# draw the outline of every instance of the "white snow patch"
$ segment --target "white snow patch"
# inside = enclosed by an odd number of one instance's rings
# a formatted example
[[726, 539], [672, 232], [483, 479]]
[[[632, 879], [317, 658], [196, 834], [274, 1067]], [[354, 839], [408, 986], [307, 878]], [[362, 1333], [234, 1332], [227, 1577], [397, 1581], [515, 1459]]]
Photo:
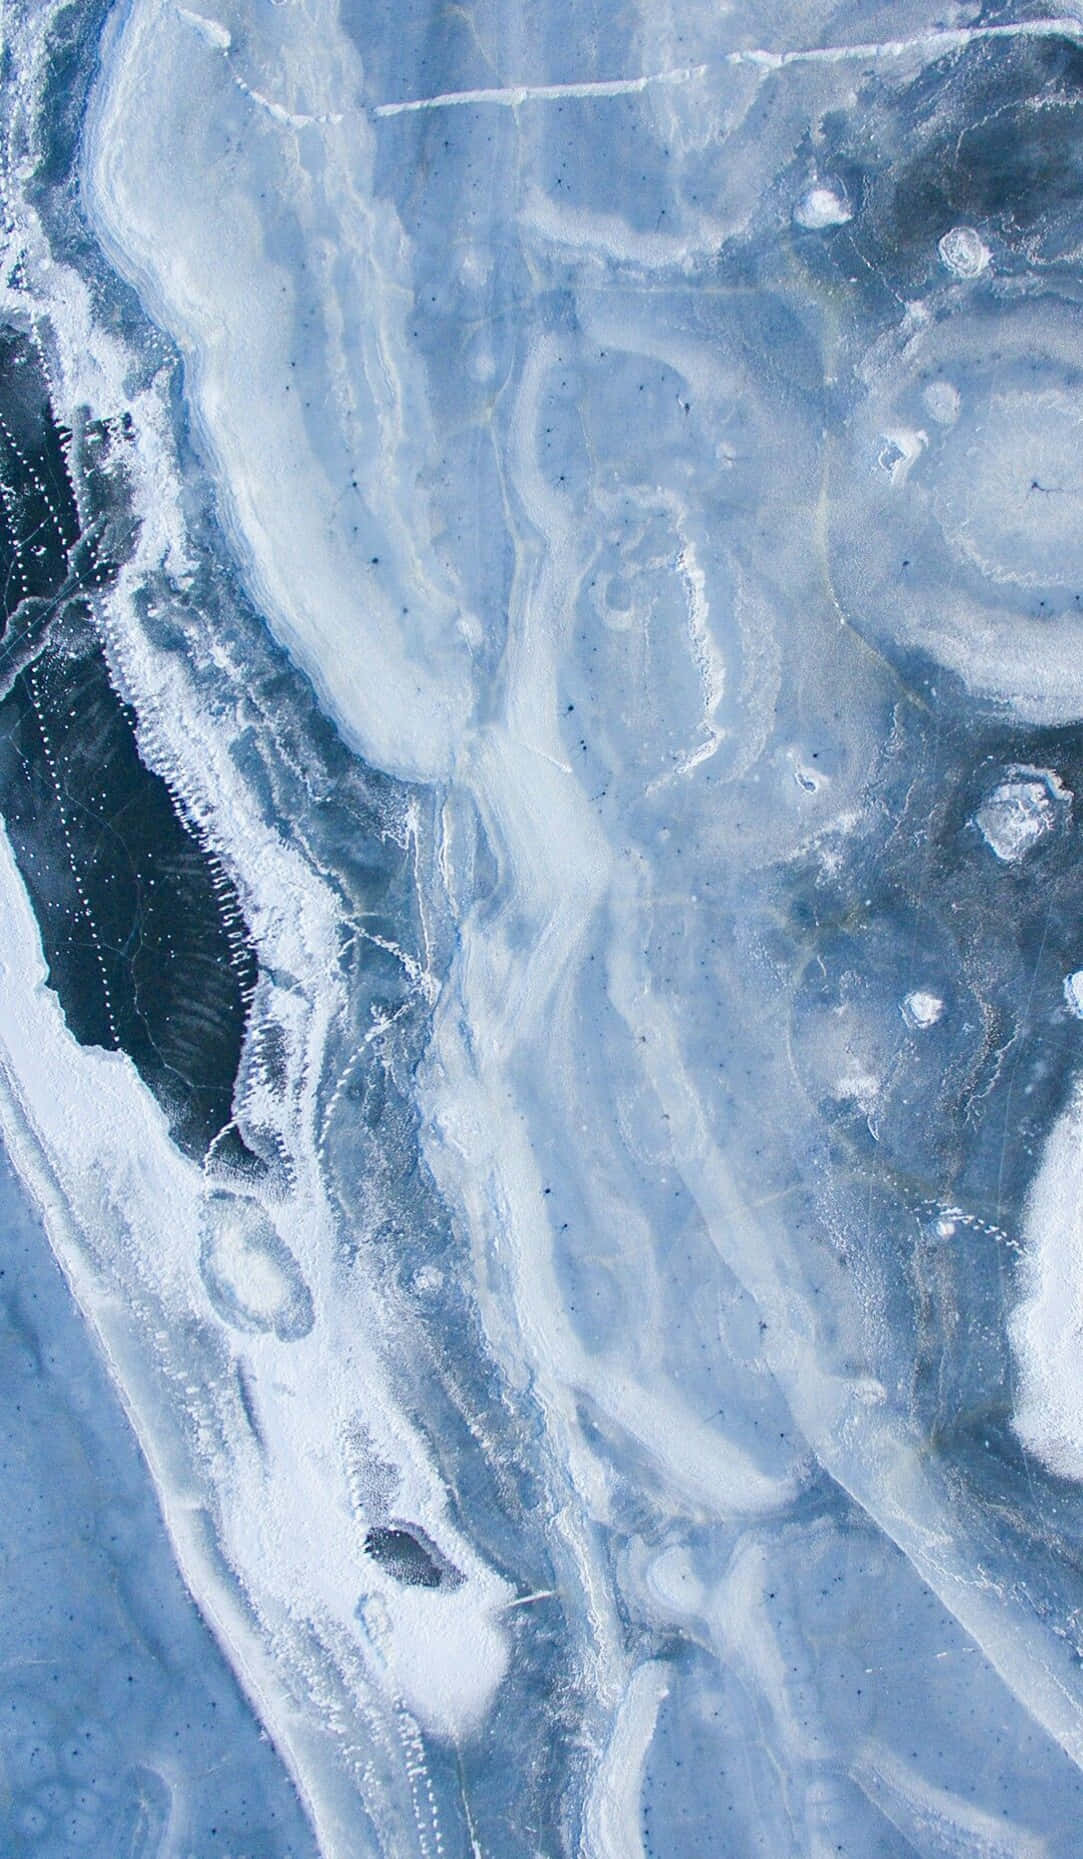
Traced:
[[937, 1023], [942, 1017], [944, 1010], [944, 1001], [938, 996], [930, 992], [917, 990], [906, 994], [900, 1010], [908, 1025], [916, 1029], [926, 1029]]
[[803, 194], [794, 209], [793, 217], [797, 224], [807, 229], [817, 230], [846, 223], [852, 218], [852, 210], [841, 192], [821, 184], [815, 184]]

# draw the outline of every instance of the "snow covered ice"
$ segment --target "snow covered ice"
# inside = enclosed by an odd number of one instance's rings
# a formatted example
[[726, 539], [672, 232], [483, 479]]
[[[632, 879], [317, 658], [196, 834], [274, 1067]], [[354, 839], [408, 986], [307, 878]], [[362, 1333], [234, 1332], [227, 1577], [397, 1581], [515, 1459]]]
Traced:
[[828, 1859], [1074, 1859], [1083, 1771], [1083, 874], [1078, 796], [1083, 792], [1083, 14], [962, 4], [478, 5], [6, 0], [0, 361], [0, 1113], [8, 1598], [0, 1746], [5, 1852], [159, 1859]]

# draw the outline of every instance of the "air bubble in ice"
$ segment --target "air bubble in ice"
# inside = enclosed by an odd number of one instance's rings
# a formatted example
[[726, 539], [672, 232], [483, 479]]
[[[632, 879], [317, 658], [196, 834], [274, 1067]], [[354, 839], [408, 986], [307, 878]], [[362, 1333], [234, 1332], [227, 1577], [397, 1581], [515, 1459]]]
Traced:
[[965, 226], [954, 226], [938, 241], [938, 250], [942, 263], [956, 277], [967, 279], [975, 278], [985, 271], [989, 264], [991, 253], [975, 229]]

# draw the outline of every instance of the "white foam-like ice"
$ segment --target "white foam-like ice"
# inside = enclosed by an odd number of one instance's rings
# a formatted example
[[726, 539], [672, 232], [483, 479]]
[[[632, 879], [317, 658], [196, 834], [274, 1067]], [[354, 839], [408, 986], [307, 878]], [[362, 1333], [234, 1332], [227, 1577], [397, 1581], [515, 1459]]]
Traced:
[[1058, 777], [1051, 770], [1021, 767], [1014, 769], [992, 789], [975, 814], [975, 823], [989, 848], [1000, 862], [1010, 864], [1018, 863], [1056, 824], [1058, 804], [1062, 806], [1071, 798]]
[[[24, 1152], [30, 1142], [47, 1155], [66, 1216], [50, 1222], [51, 1238], [86, 1312], [104, 1337], [133, 1408], [143, 1449], [159, 1472], [168, 1525], [176, 1535], [178, 1508], [207, 1486], [226, 1558], [249, 1598], [255, 1619], [249, 1624], [234, 1600], [225, 1638], [246, 1661], [259, 1623], [274, 1623], [284, 1653], [293, 1630], [299, 1680], [305, 1676], [303, 1623], [320, 1620], [327, 1638], [323, 1654], [347, 1671], [362, 1651], [421, 1722], [445, 1734], [461, 1734], [487, 1707], [508, 1657], [497, 1616], [510, 1594], [441, 1518], [443, 1499], [423, 1447], [398, 1409], [380, 1361], [380, 1337], [335, 1272], [335, 1230], [311, 1168], [302, 1165], [288, 1203], [274, 1207], [315, 1302], [315, 1323], [306, 1335], [279, 1337], [270, 1322], [194, 1379], [184, 1339], [193, 1324], [206, 1333], [211, 1313], [198, 1269], [208, 1190], [200, 1169], [176, 1154], [162, 1116], [125, 1057], [75, 1048], [44, 977], [36, 927], [5, 844], [2, 883], [6, 1015], [1, 1028], [3, 1070], [18, 1100], [11, 1135]], [[454, 1592], [414, 1595], [386, 1579], [362, 1553], [363, 1522], [353, 1512], [340, 1443], [358, 1412], [363, 1413], [381, 1456], [399, 1471], [399, 1508], [420, 1520], [466, 1579]], [[230, 1248], [224, 1262], [246, 1303], [273, 1318], [283, 1286], [281, 1271], [253, 1273]], [[289, 1713], [272, 1696], [291, 1661], [276, 1678], [260, 1654], [253, 1679], [275, 1737], [290, 1749]], [[247, 1363], [267, 1452], [257, 1452], [239, 1405], [231, 1355]], [[210, 1571], [186, 1529], [181, 1550], [189, 1582], [202, 1597]], [[151, 1348], [152, 1378], [140, 1366], [137, 1393], [131, 1387], [132, 1352]], [[378, 1613], [365, 1612], [362, 1636], [356, 1610], [367, 1593]], [[219, 1435], [229, 1442], [227, 1457], [210, 1443]]]
[[901, 1009], [904, 1017], [911, 1026], [923, 1030], [935, 1025], [943, 1016], [945, 1003], [942, 998], [926, 990], [916, 990], [909, 993], [904, 999]]
[[794, 218], [798, 224], [808, 229], [817, 230], [844, 224], [853, 217], [851, 208], [841, 192], [827, 185], [817, 183], [810, 187], [801, 197], [794, 209]]

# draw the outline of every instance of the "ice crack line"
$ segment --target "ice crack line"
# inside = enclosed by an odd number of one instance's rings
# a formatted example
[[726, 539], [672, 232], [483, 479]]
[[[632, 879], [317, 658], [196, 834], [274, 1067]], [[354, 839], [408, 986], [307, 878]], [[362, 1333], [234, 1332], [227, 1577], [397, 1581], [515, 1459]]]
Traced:
[[389, 117], [413, 112], [472, 104], [495, 104], [513, 108], [529, 101], [546, 101], [570, 98], [601, 98], [634, 94], [652, 85], [685, 83], [707, 72], [707, 65], [700, 65], [633, 78], [538, 85], [523, 85], [506, 88], [487, 88], [447, 93], [423, 99], [382, 104], [375, 107], [373, 113], [376, 117]]
[[705, 77], [714, 67], [748, 67], [768, 73], [803, 64], [832, 64], [901, 58], [914, 51], [931, 59], [985, 40], [1056, 37], [1083, 38], [1083, 23], [1079, 18], [1068, 16], [966, 28], [940, 28], [914, 38], [807, 48], [778, 52], [761, 49], [735, 50], [714, 61], [636, 77], [607, 80], [475, 89], [444, 93], [425, 98], [375, 105], [373, 115], [381, 118], [450, 107], [489, 104], [514, 108], [528, 102], [616, 97], [636, 94], [654, 85], [680, 85]]

